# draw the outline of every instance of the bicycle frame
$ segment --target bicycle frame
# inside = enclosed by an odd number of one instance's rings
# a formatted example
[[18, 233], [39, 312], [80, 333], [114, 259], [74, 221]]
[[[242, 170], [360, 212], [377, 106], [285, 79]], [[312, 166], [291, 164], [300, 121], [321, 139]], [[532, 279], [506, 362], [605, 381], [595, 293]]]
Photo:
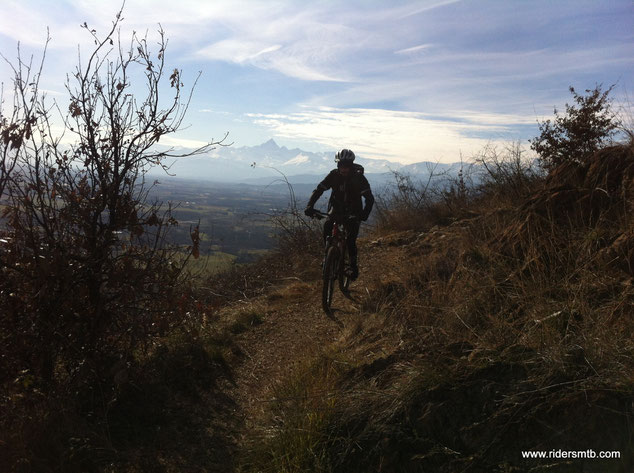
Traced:
[[346, 227], [346, 220], [350, 217], [348, 216], [331, 215], [322, 212], [316, 211], [314, 215], [318, 218], [331, 218], [333, 221], [333, 227], [330, 235], [326, 237], [326, 253], [330, 245], [338, 248], [340, 254], [344, 254], [347, 250], [347, 245], [348, 233]]
[[323, 308], [326, 313], [330, 313], [330, 306], [332, 301], [335, 280], [339, 280], [339, 287], [343, 294], [348, 294], [348, 289], [350, 282], [347, 251], [347, 244], [348, 232], [346, 226], [348, 216], [338, 216], [325, 214], [321, 212], [315, 212], [314, 216], [318, 218], [332, 218], [333, 222], [331, 233], [326, 238], [325, 256], [322, 271], [323, 282], [322, 299]]
[[346, 228], [344, 223], [335, 219], [331, 233], [331, 235], [327, 237], [327, 241], [326, 248], [330, 245], [336, 246], [342, 255], [346, 248], [347, 237], [348, 237]]

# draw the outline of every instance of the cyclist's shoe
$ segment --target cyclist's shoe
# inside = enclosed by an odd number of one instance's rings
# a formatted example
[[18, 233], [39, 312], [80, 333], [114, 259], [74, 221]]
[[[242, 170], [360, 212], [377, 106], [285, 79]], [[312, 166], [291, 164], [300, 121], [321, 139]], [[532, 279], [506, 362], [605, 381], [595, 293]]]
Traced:
[[350, 270], [349, 279], [353, 281], [357, 279], [359, 275], [359, 271], [358, 266], [354, 265], [355, 266], [350, 266]]

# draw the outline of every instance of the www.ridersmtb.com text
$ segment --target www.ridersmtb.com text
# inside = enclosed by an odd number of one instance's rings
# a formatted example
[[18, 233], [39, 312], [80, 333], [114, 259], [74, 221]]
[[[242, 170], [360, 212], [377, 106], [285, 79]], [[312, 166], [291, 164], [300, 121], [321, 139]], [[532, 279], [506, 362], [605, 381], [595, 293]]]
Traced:
[[621, 458], [620, 451], [601, 451], [597, 452], [591, 449], [580, 451], [570, 451], [558, 449], [559, 450], [541, 451], [522, 451], [522, 458], [549, 459], [617, 459]]

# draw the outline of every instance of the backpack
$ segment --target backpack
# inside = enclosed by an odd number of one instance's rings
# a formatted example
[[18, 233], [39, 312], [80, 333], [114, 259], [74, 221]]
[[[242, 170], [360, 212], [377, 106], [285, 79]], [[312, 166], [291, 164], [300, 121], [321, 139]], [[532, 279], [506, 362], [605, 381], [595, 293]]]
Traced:
[[353, 163], [352, 169], [353, 167], [353, 173], [363, 175], [364, 173], [364, 168], [363, 166], [359, 164]]

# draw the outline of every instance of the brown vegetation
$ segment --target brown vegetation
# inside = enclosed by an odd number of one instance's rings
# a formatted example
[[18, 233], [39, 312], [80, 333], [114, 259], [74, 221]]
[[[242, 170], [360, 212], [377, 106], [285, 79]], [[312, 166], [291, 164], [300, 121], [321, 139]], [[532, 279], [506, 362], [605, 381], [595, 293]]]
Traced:
[[[376, 261], [374, 278], [366, 279], [367, 295], [360, 301], [358, 322], [343, 333], [343, 338], [279, 383], [279, 402], [273, 405], [267, 434], [250, 446], [246, 471], [455, 471], [470, 468], [474, 471], [627, 471], [634, 464], [632, 444], [634, 348], [631, 336], [634, 329], [631, 253], [631, 193], [634, 150], [630, 144], [602, 149], [582, 162], [570, 161], [543, 178], [532, 177], [522, 200], [510, 179], [506, 187], [496, 176], [463, 204], [462, 214], [427, 230], [390, 232], [384, 225], [382, 236], [367, 245], [361, 252]], [[521, 459], [521, 450], [619, 450], [622, 460], [552, 460], [548, 462]], [[448, 206], [444, 200], [428, 205]]]
[[[204, 309], [194, 296], [185, 271], [188, 257], [197, 257], [199, 240], [198, 228], [191, 229], [192, 244], [188, 249], [168, 244], [167, 235], [176, 222], [171, 215], [172, 208], [149, 200], [145, 173], [153, 166], [160, 166], [173, 150], [157, 146], [161, 137], [179, 129], [188, 107], [188, 98], [178, 70], [166, 71], [164, 56], [167, 42], [161, 30], [155, 54], [147, 40], [134, 34], [127, 50], [117, 35], [120, 13], [104, 35], [83, 26], [95, 41], [94, 49], [67, 80], [68, 109], [65, 113], [48, 103], [38, 89], [41, 70], [35, 70], [18, 55], [14, 79], [14, 108], [7, 116], [0, 115], [0, 154], [4, 160], [0, 172], [0, 195], [3, 199], [0, 256], [0, 383], [2, 387], [0, 428], [1, 470], [6, 471], [86, 471], [95, 452], [115, 452], [119, 435], [114, 434], [118, 407], [132, 390], [123, 387], [125, 379], [149, 380], [162, 364], [155, 362], [165, 338], [192, 330], [191, 320]], [[130, 76], [143, 79], [147, 95], [134, 96]], [[205, 359], [185, 349], [194, 364]], [[63, 133], [55, 133], [55, 119], [63, 125]], [[213, 142], [193, 153], [209, 150]], [[64, 144], [63, 135], [73, 143]]]

